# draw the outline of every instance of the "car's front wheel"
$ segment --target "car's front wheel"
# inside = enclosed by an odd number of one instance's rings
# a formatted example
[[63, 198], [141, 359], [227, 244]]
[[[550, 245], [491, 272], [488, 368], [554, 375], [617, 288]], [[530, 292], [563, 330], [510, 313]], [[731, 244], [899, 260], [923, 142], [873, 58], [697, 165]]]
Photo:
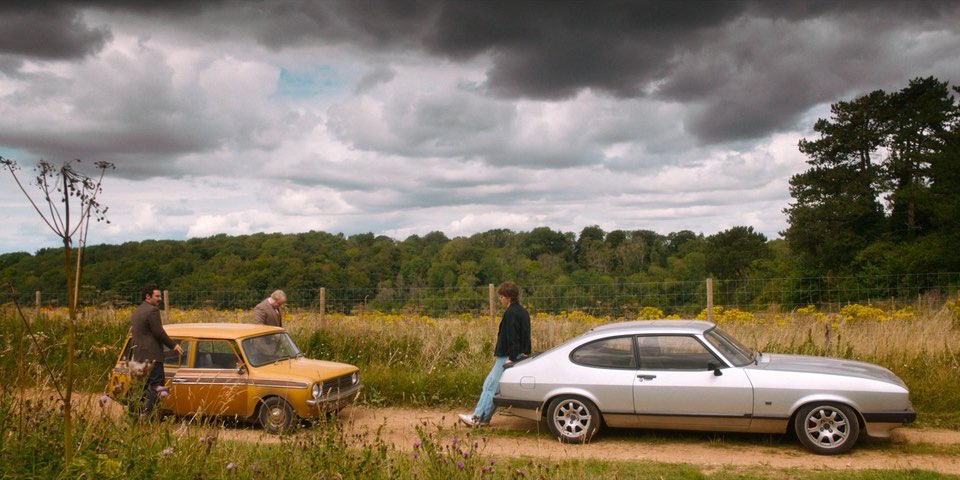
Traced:
[[856, 415], [852, 409], [846, 405], [830, 403], [814, 403], [802, 407], [798, 412], [794, 422], [795, 431], [801, 443], [808, 449], [815, 453], [827, 455], [844, 453], [852, 449], [858, 439], [860, 431], [860, 426]]
[[263, 429], [269, 433], [274, 434], [281, 433], [289, 429], [293, 419], [293, 412], [291, 406], [283, 398], [277, 397], [271, 397], [263, 401], [260, 411], [259, 420]]
[[599, 430], [600, 426], [600, 419], [599, 410], [590, 400], [577, 396], [562, 396], [555, 399], [548, 405], [547, 420], [550, 430], [562, 441], [566, 443], [588, 443]]

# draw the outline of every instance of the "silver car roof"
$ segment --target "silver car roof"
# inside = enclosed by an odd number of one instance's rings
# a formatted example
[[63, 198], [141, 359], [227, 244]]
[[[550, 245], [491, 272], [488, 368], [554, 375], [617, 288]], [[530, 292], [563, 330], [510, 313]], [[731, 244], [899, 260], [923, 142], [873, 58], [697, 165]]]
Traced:
[[654, 333], [679, 334], [700, 334], [714, 327], [714, 323], [698, 320], [644, 320], [642, 321], [629, 321], [600, 325], [589, 330], [588, 333], [597, 332], [603, 332], [604, 334], [615, 333], [629, 333], [633, 334]]

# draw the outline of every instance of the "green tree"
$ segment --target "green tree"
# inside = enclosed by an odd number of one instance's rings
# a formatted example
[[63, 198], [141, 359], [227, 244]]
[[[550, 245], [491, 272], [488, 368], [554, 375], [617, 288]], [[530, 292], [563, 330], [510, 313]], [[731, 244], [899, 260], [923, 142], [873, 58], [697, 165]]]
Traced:
[[888, 103], [889, 129], [889, 155], [885, 164], [886, 183], [889, 189], [887, 199], [891, 205], [891, 231], [895, 238], [911, 239], [928, 232], [932, 221], [932, 214], [929, 188], [931, 183], [930, 167], [935, 158], [941, 155], [950, 128], [955, 127], [960, 113], [949, 91], [947, 83], [928, 77], [911, 81], [908, 87], [890, 96]]
[[599, 272], [606, 273], [609, 267], [610, 256], [609, 249], [604, 241], [606, 233], [597, 225], [586, 227], [582, 229], [574, 247], [574, 256], [578, 267], [581, 268]]
[[[906, 88], [892, 94], [876, 91], [847, 102], [838, 102], [831, 107], [832, 119], [817, 121], [813, 129], [821, 135], [816, 141], [800, 140], [799, 149], [809, 157], [810, 169], [790, 178], [790, 193], [795, 201], [785, 210], [789, 226], [783, 233], [792, 251], [797, 253], [804, 274], [854, 273], [865, 265], [876, 267], [877, 252], [917, 252], [898, 243], [911, 242], [925, 235], [941, 235], [937, 230], [944, 227], [942, 206], [952, 203], [946, 199], [958, 195], [956, 190], [934, 189], [939, 175], [941, 183], [949, 183], [948, 169], [956, 166], [955, 155], [949, 154], [949, 141], [956, 133], [960, 110], [946, 83], [929, 77], [913, 79]], [[922, 262], [904, 261], [897, 264], [919, 266]]]
[[792, 176], [790, 183], [790, 192], [795, 201], [786, 210], [789, 227], [782, 233], [794, 250], [798, 252], [812, 271], [827, 272], [839, 270], [853, 259], [857, 251], [864, 248], [883, 231], [885, 222], [883, 208], [879, 201], [880, 169], [874, 157], [885, 141], [887, 97], [883, 91], [876, 91], [849, 102], [839, 102], [831, 107], [832, 121], [819, 119], [813, 128], [821, 137], [813, 142], [804, 139], [799, 142], [799, 150], [810, 158], [811, 170]]
[[707, 237], [706, 268], [709, 273], [720, 279], [747, 279], [751, 264], [769, 256], [769, 251], [766, 237], [761, 233], [755, 232], [753, 227], [738, 226]]
[[546, 254], [559, 256], [564, 261], [572, 259], [574, 251], [573, 240], [573, 234], [568, 234], [558, 231], [554, 231], [548, 227], [536, 227], [530, 232], [521, 236], [521, 243], [520, 247], [523, 254], [529, 259], [536, 260], [541, 256]]
[[586, 257], [589, 253], [591, 249], [595, 248], [595, 244], [603, 242], [606, 234], [599, 226], [595, 225], [583, 228], [578, 236], [574, 246], [574, 258], [576, 263], [581, 266], [585, 266], [587, 262]]

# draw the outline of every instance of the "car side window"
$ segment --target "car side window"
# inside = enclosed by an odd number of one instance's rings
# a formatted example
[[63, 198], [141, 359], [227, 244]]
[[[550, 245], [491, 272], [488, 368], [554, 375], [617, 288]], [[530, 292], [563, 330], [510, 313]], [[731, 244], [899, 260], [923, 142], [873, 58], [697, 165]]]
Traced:
[[571, 361], [577, 364], [588, 366], [608, 368], [623, 368], [636, 369], [636, 358], [634, 353], [632, 337], [616, 337], [599, 340], [589, 343], [578, 348], [571, 353]]
[[696, 338], [689, 336], [675, 335], [673, 336], [642, 336], [637, 338], [641, 369], [666, 370], [708, 370], [722, 364], [713, 353], [708, 350]]
[[234, 350], [229, 342], [224, 340], [199, 340], [197, 344], [195, 364], [195, 368], [212, 369], [236, 369], [240, 361]]
[[189, 357], [189, 354], [192, 343], [193, 342], [184, 340], [179, 342], [183, 350], [182, 356], [174, 350], [170, 349], [165, 346], [163, 347], [164, 355], [164, 365], [170, 367], [180, 367], [185, 366]]

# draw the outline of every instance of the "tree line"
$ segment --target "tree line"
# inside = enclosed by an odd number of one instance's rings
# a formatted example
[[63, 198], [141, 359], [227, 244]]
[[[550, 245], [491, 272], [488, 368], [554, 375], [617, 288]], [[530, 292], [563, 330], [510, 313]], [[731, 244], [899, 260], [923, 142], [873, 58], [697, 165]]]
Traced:
[[[574, 234], [545, 226], [519, 232], [497, 229], [453, 239], [438, 231], [401, 240], [369, 233], [348, 236], [315, 231], [293, 234], [219, 235], [182, 241], [152, 240], [86, 247], [82, 285], [99, 291], [134, 292], [151, 281], [175, 291], [193, 291], [350, 289], [371, 291], [417, 289], [456, 290], [495, 284], [510, 278], [522, 285], [598, 285], [701, 281], [706, 278], [735, 281], [764, 278], [870, 277], [872, 283], [883, 276], [960, 271], [960, 124], [960, 107], [952, 93], [960, 90], [931, 77], [915, 79], [898, 92], [878, 91], [832, 105], [831, 118], [818, 120], [813, 128], [820, 138], [799, 140], [799, 148], [808, 158], [809, 169], [790, 178], [791, 204], [784, 210], [789, 223], [781, 238], [769, 239], [749, 226], [737, 226], [709, 236], [687, 230], [665, 234], [644, 230], [606, 230], [591, 225]], [[33, 253], [0, 254], [0, 284], [9, 284], [21, 292], [65, 290], [59, 249], [45, 249]], [[793, 303], [807, 301], [799, 290]]]
[[789, 226], [783, 234], [799, 260], [798, 273], [816, 275], [960, 270], [960, 155], [960, 109], [953, 94], [960, 90], [932, 77], [914, 79], [902, 90], [890, 93], [880, 90], [831, 105], [832, 118], [818, 120], [813, 128], [821, 138], [799, 141], [799, 148], [808, 158], [809, 169], [792, 177], [789, 190], [794, 201], [785, 211]]

